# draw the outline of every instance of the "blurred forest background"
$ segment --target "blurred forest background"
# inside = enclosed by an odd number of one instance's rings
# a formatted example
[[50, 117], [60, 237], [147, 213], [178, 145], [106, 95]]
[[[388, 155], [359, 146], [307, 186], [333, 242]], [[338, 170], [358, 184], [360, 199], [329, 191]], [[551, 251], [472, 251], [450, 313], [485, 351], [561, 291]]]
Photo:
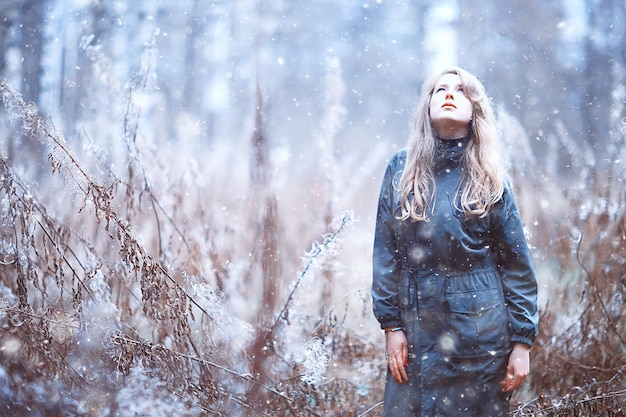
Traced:
[[504, 152], [511, 164], [519, 206], [526, 225], [540, 284], [541, 333], [533, 350], [531, 378], [513, 398], [511, 416], [625, 415], [626, 314], [626, 193], [626, 0], [471, 0], [222, 0], [0, 0], [0, 339], [0, 416], [142, 416], [381, 415], [385, 369], [383, 335], [372, 315], [369, 295], [371, 248], [378, 190], [386, 162], [407, 140], [409, 118], [424, 77], [445, 65], [461, 65], [480, 77], [497, 107]]

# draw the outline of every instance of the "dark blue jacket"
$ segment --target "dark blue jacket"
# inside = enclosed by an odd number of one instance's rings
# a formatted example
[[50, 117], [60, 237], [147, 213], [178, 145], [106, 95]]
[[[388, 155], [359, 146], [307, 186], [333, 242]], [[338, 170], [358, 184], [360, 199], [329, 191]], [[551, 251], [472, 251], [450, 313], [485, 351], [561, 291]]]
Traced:
[[[511, 191], [507, 186], [502, 198], [485, 217], [472, 216], [468, 218], [458, 208], [460, 204], [457, 190], [462, 174], [462, 156], [468, 140], [443, 141], [435, 162], [435, 198], [427, 210], [428, 221], [400, 220], [400, 178], [406, 162], [406, 151], [399, 151], [388, 164], [380, 192], [374, 242], [372, 295], [374, 313], [382, 328], [402, 326], [407, 336], [410, 348], [410, 371], [415, 374], [413, 383], [424, 398], [434, 398], [438, 394], [425, 392], [429, 386], [445, 385], [464, 375], [470, 367], [477, 372], [502, 372], [502, 368], [493, 370], [492, 357], [506, 357], [513, 343], [520, 342], [532, 345], [537, 333], [537, 286], [520, 216]], [[462, 367], [453, 366], [462, 362]]]

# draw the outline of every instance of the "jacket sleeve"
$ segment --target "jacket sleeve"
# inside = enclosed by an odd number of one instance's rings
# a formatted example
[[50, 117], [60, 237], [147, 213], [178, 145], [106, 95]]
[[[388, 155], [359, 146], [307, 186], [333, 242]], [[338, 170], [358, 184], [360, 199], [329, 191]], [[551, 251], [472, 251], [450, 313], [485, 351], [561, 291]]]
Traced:
[[382, 328], [401, 326], [400, 310], [398, 302], [398, 291], [401, 271], [400, 264], [400, 254], [393, 228], [394, 222], [394, 189], [393, 184], [397, 161], [397, 156], [390, 161], [386, 170], [381, 188], [377, 211], [373, 251], [373, 280], [371, 290], [374, 314]]
[[532, 346], [538, 331], [537, 292], [537, 284], [529, 250], [525, 237], [521, 218], [511, 190], [507, 186], [500, 205], [495, 211], [494, 221], [492, 229], [492, 244], [497, 265], [500, 272], [503, 291], [507, 305], [512, 342], [520, 342]]

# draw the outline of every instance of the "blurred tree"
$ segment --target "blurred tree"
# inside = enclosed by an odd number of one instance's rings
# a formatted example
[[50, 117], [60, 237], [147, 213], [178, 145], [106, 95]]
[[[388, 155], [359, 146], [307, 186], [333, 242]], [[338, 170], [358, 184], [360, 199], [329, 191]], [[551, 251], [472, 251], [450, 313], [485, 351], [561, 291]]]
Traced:
[[[257, 299], [256, 323], [257, 331], [252, 347], [252, 373], [262, 385], [269, 383], [271, 371], [270, 359], [275, 347], [271, 325], [277, 312], [277, 305], [280, 295], [280, 274], [281, 254], [278, 246], [279, 240], [279, 218], [277, 200], [273, 190], [269, 135], [266, 125], [266, 106], [262, 86], [264, 78], [260, 76], [260, 66], [261, 58], [267, 47], [264, 42], [267, 36], [271, 36], [273, 29], [264, 27], [263, 23], [274, 18], [273, 10], [266, 10], [263, 6], [268, 3], [258, 0], [254, 8], [248, 11], [254, 16], [253, 54], [252, 59], [256, 67], [255, 75], [256, 81], [254, 111], [254, 124], [250, 142], [250, 186], [249, 195], [251, 243], [253, 257], [250, 267], [250, 289], [260, 288], [261, 297]], [[256, 405], [263, 405], [265, 392], [256, 384], [249, 393]]]
[[[345, 108], [343, 104], [346, 89], [339, 61], [336, 59], [327, 61], [327, 72], [324, 85], [324, 104], [325, 112], [320, 124], [320, 134], [317, 140], [320, 156], [318, 163], [320, 167], [326, 173], [324, 224], [331, 225], [338, 214], [336, 205], [336, 201], [344, 188], [346, 181], [339, 172], [338, 168], [340, 165], [336, 159], [335, 144], [336, 138], [343, 128], [345, 117]], [[321, 268], [323, 276], [320, 309], [320, 317], [325, 317], [334, 306], [335, 282], [335, 269], [334, 260], [331, 256]]]
[[22, 61], [22, 83], [21, 90], [23, 95], [26, 100], [31, 101], [40, 105], [41, 81], [43, 73], [42, 61], [44, 44], [42, 30], [44, 23], [44, 11], [48, 1], [34, 0], [25, 0], [21, 3], [20, 14], [20, 18], [21, 44], [20, 42]]
[[578, 116], [563, 110], [568, 107], [564, 96], [563, 69], [556, 58], [559, 41], [558, 25], [562, 15], [560, 3], [541, 0], [516, 0], [508, 2], [494, 2], [490, 0], [480, 0], [472, 2], [460, 2], [461, 11], [459, 27], [460, 64], [479, 76], [486, 85], [488, 92], [498, 104], [520, 120], [531, 136], [540, 139], [535, 142], [536, 154], [543, 154], [546, 138], [555, 132], [554, 121], [556, 117], [565, 118], [566, 123]]
[[9, 33], [10, 29], [14, 23], [15, 17], [15, 13], [17, 9], [17, 0], [0, 0], [0, 10], [2, 10], [2, 15], [0, 18], [0, 79], [2, 79], [6, 76], [5, 72], [7, 65], [7, 52], [9, 45]]
[[[423, 48], [424, 14], [431, 1], [426, 0], [393, 2], [339, 2], [328, 0], [314, 2], [300, 1], [284, 3], [278, 12], [275, 22], [276, 31], [268, 41], [269, 47], [262, 63], [267, 80], [268, 98], [272, 105], [270, 124], [278, 139], [287, 137], [297, 153], [309, 154], [311, 150], [307, 139], [296, 141], [293, 136], [294, 127], [299, 131], [315, 131], [324, 112], [323, 85], [327, 59], [338, 59], [342, 66], [348, 91], [345, 98], [348, 113], [346, 133], [337, 143], [339, 153], [362, 149], [363, 141], [374, 142], [391, 132], [394, 143], [405, 144], [404, 132], [426, 70]], [[315, 158], [309, 158], [310, 163], [315, 166]], [[311, 168], [304, 160], [302, 167]]]
[[[59, 67], [61, 74], [59, 87], [61, 91], [59, 104], [64, 118], [64, 126], [68, 129], [81, 128], [76, 122], [87, 119], [92, 120], [95, 112], [101, 112], [106, 109], [99, 106], [100, 102], [94, 90], [97, 86], [95, 80], [96, 65], [102, 65], [102, 58], [108, 51], [107, 47], [111, 29], [109, 24], [110, 14], [105, 4], [100, 2], [91, 2], [88, 6], [76, 9], [71, 13], [64, 14], [62, 18], [65, 25], [60, 33], [64, 42], [62, 54], [62, 61]], [[100, 68], [105, 71], [110, 68]]]
[[[20, 91], [26, 101], [34, 103], [37, 107], [41, 108], [41, 82], [43, 74], [42, 62], [44, 49], [44, 41], [42, 31], [44, 20], [44, 9], [47, 4], [47, 0], [25, 0], [18, 6], [13, 2], [3, 5], [7, 7], [6, 13], [2, 27], [12, 24], [16, 31], [16, 43], [20, 58]], [[35, 138], [25, 137], [23, 133], [11, 135], [8, 141], [8, 158], [17, 160], [20, 164], [35, 166], [33, 172], [38, 174], [41, 169], [40, 162], [45, 147]], [[2, 59], [5, 59], [7, 50], [3, 48]], [[14, 21], [12, 22], [12, 14], [16, 12]], [[2, 39], [2, 41], [6, 44], [6, 39]]]
[[598, 157], [597, 164], [604, 165], [611, 160], [617, 150], [610, 140], [611, 129], [620, 128], [612, 123], [612, 110], [618, 111], [621, 105], [623, 118], [624, 82], [626, 78], [624, 71], [625, 67], [626, 39], [624, 21], [626, 17], [626, 2], [610, 0], [585, 0], [585, 9], [588, 14], [588, 28], [584, 44], [586, 57], [583, 62], [582, 83], [584, 87], [584, 96], [585, 104], [581, 114], [585, 138]]
[[[277, 199], [272, 190], [271, 179], [271, 164], [269, 158], [269, 142], [264, 126], [264, 103], [261, 88], [257, 85], [256, 93], [255, 124], [251, 139], [250, 196], [250, 228], [253, 232], [253, 239], [251, 243], [253, 257], [249, 275], [250, 283], [249, 288], [260, 287], [261, 295], [256, 313], [257, 329], [251, 352], [253, 374], [263, 386], [270, 382], [271, 367], [269, 360], [274, 352], [273, 329], [269, 327], [275, 317], [280, 291], [281, 255], [278, 244], [280, 240], [279, 231], [279, 216], [277, 210]], [[254, 385], [250, 395], [259, 406], [264, 402], [264, 392], [259, 385]], [[255, 297], [251, 291], [248, 296]]]

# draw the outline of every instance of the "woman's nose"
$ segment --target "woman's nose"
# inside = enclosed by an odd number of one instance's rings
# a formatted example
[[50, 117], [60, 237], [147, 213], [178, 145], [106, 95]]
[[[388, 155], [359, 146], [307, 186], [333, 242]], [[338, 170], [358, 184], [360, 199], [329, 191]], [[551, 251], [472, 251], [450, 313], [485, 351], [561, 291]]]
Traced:
[[452, 98], [450, 99], [454, 99], [454, 95], [452, 91], [447, 91], [449, 92], [446, 92], [445, 98], [447, 99]]

